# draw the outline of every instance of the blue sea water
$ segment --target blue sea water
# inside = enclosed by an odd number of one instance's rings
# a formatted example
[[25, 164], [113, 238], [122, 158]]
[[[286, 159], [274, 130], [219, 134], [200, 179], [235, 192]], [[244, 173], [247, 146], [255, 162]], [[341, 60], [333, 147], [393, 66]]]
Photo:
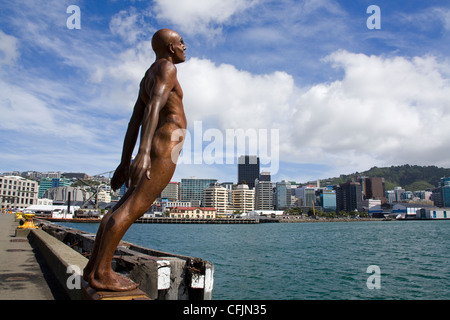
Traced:
[[[209, 224], [133, 224], [124, 237], [124, 240], [153, 249], [201, 258], [215, 264], [213, 299], [229, 300], [264, 299], [271, 300], [324, 299], [328, 300], [345, 299], [450, 299], [450, 221], [379, 221], [375, 222], [343, 222], [259, 224], [254, 225], [236, 224], [223, 225]], [[63, 225], [95, 233], [99, 224], [65, 224]], [[379, 282], [373, 282], [374, 272], [367, 273], [367, 268], [372, 265], [380, 267]], [[379, 288], [369, 289], [367, 282], [379, 284]]]

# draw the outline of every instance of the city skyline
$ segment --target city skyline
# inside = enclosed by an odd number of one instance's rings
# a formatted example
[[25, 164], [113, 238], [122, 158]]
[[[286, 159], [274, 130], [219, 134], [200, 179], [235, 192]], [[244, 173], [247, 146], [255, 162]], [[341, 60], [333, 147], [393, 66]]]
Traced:
[[[159, 28], [168, 27], [180, 31], [187, 45], [187, 63], [178, 66], [178, 76], [183, 89], [188, 128], [200, 142], [198, 150], [192, 148], [194, 161], [198, 151], [202, 154], [200, 163], [181, 163], [175, 172], [174, 180], [192, 176], [229, 181], [235, 180], [238, 154], [233, 147], [231, 155], [227, 149], [226, 131], [256, 133], [248, 138], [248, 148], [258, 144], [257, 153], [264, 150], [272, 158], [276, 158], [279, 169], [272, 180], [310, 181], [363, 170], [375, 166], [383, 167], [407, 163], [450, 167], [446, 151], [450, 143], [447, 124], [450, 117], [450, 40], [450, 5], [441, 1], [319, 1], [267, 0], [225, 1], [213, 0], [206, 2], [178, 0], [132, 1], [14, 1], [4, 0], [0, 12], [0, 133], [1, 137], [0, 171], [50, 170], [85, 172], [91, 175], [114, 170], [118, 164], [127, 123], [135, 100], [140, 79], [154, 59], [150, 44], [151, 35]], [[195, 123], [201, 121], [203, 130], [202, 138], [195, 136]], [[269, 144], [277, 133], [277, 152], [271, 153], [273, 146]]]

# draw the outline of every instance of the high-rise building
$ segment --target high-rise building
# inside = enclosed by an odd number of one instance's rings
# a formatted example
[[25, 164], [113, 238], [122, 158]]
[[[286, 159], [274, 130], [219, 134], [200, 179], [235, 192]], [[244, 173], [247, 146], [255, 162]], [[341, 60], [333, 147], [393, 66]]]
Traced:
[[255, 156], [244, 155], [239, 157], [238, 162], [238, 184], [247, 184], [249, 187], [249, 189], [253, 189], [255, 186], [255, 179], [259, 179], [260, 173], [260, 164], [259, 157]]
[[446, 208], [450, 207], [450, 177], [445, 177], [441, 178], [439, 183], [440, 195], [441, 199], [440, 203], [439, 203], [441, 207], [446, 207]]
[[204, 179], [190, 178], [188, 179], [181, 179], [180, 188], [180, 200], [183, 201], [192, 201], [190, 202], [201, 204], [203, 200], [204, 189], [208, 188], [212, 184], [217, 183], [217, 179]]
[[266, 171], [262, 171], [259, 176], [259, 181], [271, 181], [271, 173]]
[[316, 190], [319, 188], [315, 187], [306, 186], [302, 186], [295, 189], [295, 197], [299, 199], [299, 201], [298, 205], [300, 206], [307, 207], [311, 207], [316, 204]]
[[317, 191], [319, 194], [319, 204], [325, 212], [326, 211], [335, 211], [336, 209], [336, 190], [320, 189]]
[[277, 210], [281, 210], [290, 208], [291, 206], [291, 185], [292, 184], [287, 181], [283, 180], [284, 181], [278, 182], [276, 184], [276, 190], [275, 192], [276, 196], [276, 200], [274, 204]]
[[262, 181], [256, 180], [255, 191], [255, 209], [258, 210], [272, 210], [274, 209], [273, 200], [273, 187], [272, 182], [268, 181]]
[[359, 177], [358, 181], [360, 182], [362, 190], [363, 195], [363, 199], [371, 199], [382, 200], [382, 202], [386, 202], [385, 191], [385, 185], [384, 178], [380, 177]]
[[71, 180], [64, 178], [43, 178], [45, 179], [41, 179], [39, 187], [39, 198], [42, 198], [47, 189], [60, 187], [69, 186], [72, 182]]
[[255, 190], [249, 188], [249, 186], [245, 184], [241, 184], [236, 186], [236, 188], [232, 190], [232, 202], [233, 210], [239, 211], [242, 213], [246, 213], [254, 210]]
[[228, 208], [228, 195], [229, 191], [225, 188], [218, 184], [211, 184], [208, 188], [204, 189], [203, 204], [204, 207], [212, 207], [216, 209], [218, 215], [226, 215]]
[[340, 185], [335, 186], [334, 188], [336, 192], [336, 211], [341, 211], [341, 210], [349, 212], [357, 210], [358, 211], [362, 211], [362, 197], [361, 184], [353, 181], [348, 182]]
[[38, 184], [36, 181], [28, 180], [22, 177], [16, 176], [0, 176], [0, 203], [1, 209], [5, 209], [9, 208], [14, 209], [23, 209], [29, 206], [37, 203], [38, 195]]
[[169, 200], [170, 201], [178, 201], [179, 199], [179, 183], [177, 182], [169, 182], [166, 187], [165, 187], [161, 193], [160, 198], [165, 198]]

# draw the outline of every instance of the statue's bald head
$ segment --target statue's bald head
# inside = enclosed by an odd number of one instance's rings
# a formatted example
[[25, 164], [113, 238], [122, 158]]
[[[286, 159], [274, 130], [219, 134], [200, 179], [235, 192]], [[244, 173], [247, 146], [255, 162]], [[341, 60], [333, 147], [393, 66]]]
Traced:
[[160, 29], [153, 35], [152, 42], [152, 47], [155, 52], [157, 56], [159, 55], [167, 52], [167, 48], [170, 43], [174, 41], [177, 37], [181, 36], [176, 32], [170, 29]]

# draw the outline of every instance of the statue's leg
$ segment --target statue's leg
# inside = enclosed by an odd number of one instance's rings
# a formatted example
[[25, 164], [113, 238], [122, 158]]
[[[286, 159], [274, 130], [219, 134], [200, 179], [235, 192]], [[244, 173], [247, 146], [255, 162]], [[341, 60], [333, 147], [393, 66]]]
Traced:
[[87, 281], [97, 258], [99, 247], [105, 226], [111, 214], [115, 211], [126, 201], [133, 191], [131, 187], [111, 210], [109, 210], [107, 214], [104, 215], [101, 221], [98, 229], [96, 235], [93, 248], [88, 263], [83, 271], [83, 279]]
[[152, 159], [151, 172], [151, 181], [143, 177], [133, 192], [120, 207], [113, 212], [105, 222], [100, 242], [98, 248], [97, 257], [94, 262], [93, 269], [89, 277], [89, 283], [93, 288], [98, 289], [117, 291], [125, 291], [134, 289], [138, 285], [112, 271], [111, 264], [112, 258], [116, 248], [122, 238], [130, 226], [149, 209], [156, 198], [170, 181], [176, 166], [170, 159], [165, 159]]

